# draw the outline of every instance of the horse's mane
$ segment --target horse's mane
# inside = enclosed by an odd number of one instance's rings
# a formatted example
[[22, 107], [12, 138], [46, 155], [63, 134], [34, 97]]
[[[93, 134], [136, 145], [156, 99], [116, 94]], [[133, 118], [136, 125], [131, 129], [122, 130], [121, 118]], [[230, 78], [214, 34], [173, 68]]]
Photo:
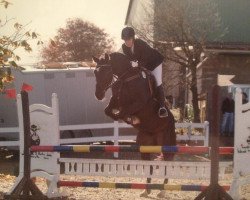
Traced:
[[127, 56], [123, 54], [118, 52], [115, 52], [110, 54], [111, 61], [111, 65], [113, 69], [113, 73], [119, 76], [120, 75], [132, 67], [130, 61]]

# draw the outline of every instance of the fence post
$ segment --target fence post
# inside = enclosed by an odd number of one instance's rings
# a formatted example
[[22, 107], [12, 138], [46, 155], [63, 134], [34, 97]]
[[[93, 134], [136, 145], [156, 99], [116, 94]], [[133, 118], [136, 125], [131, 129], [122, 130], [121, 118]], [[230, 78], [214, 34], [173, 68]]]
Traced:
[[[114, 145], [118, 145], [119, 143], [119, 122], [118, 121], [114, 121]], [[115, 158], [118, 158], [118, 152], [115, 152], [114, 155]]]
[[187, 132], [188, 137], [189, 142], [191, 140], [192, 132], [192, 123], [189, 123], [188, 128], [187, 127], [188, 133]]
[[218, 182], [219, 170], [219, 127], [220, 111], [219, 107], [220, 93], [220, 87], [216, 84], [212, 89], [212, 101], [213, 117], [210, 125], [211, 125], [212, 134], [211, 135], [211, 164], [210, 185], [195, 198], [195, 200], [199, 200], [203, 199], [208, 200], [218, 200], [222, 199], [227, 200], [233, 200], [231, 196], [220, 186]]
[[207, 121], [205, 121], [204, 124], [205, 135], [204, 146], [207, 146], [208, 148], [209, 144], [209, 122]]
[[47, 199], [47, 198], [40, 190], [31, 179], [30, 177], [31, 171], [31, 160], [30, 149], [31, 145], [30, 132], [30, 119], [29, 104], [28, 93], [25, 91], [21, 91], [22, 108], [23, 114], [23, 119], [24, 141], [23, 139], [24, 145], [23, 149], [24, 159], [23, 167], [24, 173], [23, 171], [23, 176], [15, 187], [10, 194], [4, 195], [5, 199], [31, 199], [32, 196], [32, 199]]

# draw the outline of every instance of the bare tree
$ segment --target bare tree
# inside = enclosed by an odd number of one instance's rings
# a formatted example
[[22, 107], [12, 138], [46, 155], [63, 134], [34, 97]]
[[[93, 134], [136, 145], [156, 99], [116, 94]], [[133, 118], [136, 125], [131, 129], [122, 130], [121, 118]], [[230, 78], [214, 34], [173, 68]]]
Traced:
[[[196, 70], [197, 65], [203, 61], [201, 57], [207, 42], [211, 42], [211, 38], [218, 40], [221, 37], [226, 33], [226, 30], [221, 31], [220, 29], [221, 21], [218, 10], [218, 6], [214, 1], [208, 0], [157, 0], [155, 1], [145, 1], [149, 4], [143, 4], [145, 14], [148, 20], [144, 20], [132, 25], [137, 31], [138, 35], [152, 44], [161, 51], [163, 52], [167, 60], [177, 63], [181, 68], [180, 72], [182, 76], [183, 86], [187, 85], [191, 91], [192, 95], [192, 103], [194, 111], [194, 122], [200, 122], [200, 112], [198, 104], [197, 75]], [[186, 73], [191, 73], [191, 78], [187, 82], [186, 77]]]

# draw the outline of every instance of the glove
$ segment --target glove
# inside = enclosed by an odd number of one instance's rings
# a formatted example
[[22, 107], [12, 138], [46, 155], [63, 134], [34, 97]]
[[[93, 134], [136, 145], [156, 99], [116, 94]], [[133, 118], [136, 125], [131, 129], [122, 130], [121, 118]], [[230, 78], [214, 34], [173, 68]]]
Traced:
[[131, 61], [132, 68], [133, 67], [138, 67], [138, 62], [136, 61]]

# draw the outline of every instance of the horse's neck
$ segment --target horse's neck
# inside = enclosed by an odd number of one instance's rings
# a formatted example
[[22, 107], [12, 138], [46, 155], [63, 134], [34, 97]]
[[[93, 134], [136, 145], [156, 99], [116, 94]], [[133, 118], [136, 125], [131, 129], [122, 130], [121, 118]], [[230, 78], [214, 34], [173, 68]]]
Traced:
[[151, 72], [150, 71], [146, 69], [141, 67], [136, 67], [138, 68], [131, 68], [125, 72], [123, 72], [123, 74], [119, 76], [118, 75], [117, 84], [118, 85], [114, 84], [118, 87], [120, 87], [125, 82], [129, 82], [129, 81], [137, 78], [142, 75], [142, 77], [147, 79], [148, 81], [149, 86], [151, 87], [152, 91], [154, 91], [156, 87], [155, 79]]
[[[147, 91], [149, 88], [150, 93], [149, 94], [153, 99], [155, 95], [155, 82], [154, 77], [151, 73], [151, 72], [145, 69], [139, 68], [131, 68], [127, 73], [122, 76], [124, 77], [118, 77], [118, 80], [113, 84], [112, 89], [112, 95], [117, 97], [118, 96], [122, 95], [121, 94], [121, 91], [123, 91], [122, 93], [128, 95], [128, 91], [126, 89], [126, 86], [130, 86], [131, 88], [130, 82], [133, 81], [132, 83], [133, 84], [133, 88], [136, 87], [136, 84], [140, 84], [142, 80], [144, 83], [144, 87], [140, 89]], [[124, 93], [124, 90], [127, 91], [127, 92]], [[134, 81], [135, 79], [136, 81], [135, 83]]]
[[133, 76], [134, 76], [140, 73], [142, 71], [138, 68], [131, 68], [129, 69], [120, 76], [119, 78], [124, 81], [124, 80], [128, 79]]

